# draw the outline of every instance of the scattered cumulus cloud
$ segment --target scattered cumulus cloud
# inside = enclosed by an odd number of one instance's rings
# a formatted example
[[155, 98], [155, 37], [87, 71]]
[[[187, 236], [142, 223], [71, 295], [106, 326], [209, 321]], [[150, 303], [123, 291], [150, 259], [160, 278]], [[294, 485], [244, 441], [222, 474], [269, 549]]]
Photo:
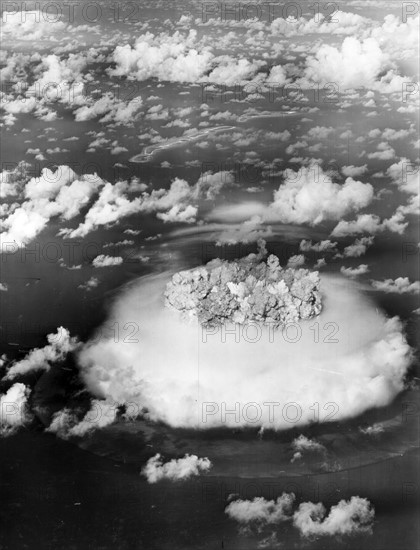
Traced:
[[91, 403], [90, 408], [80, 420], [75, 412], [70, 409], [65, 408], [55, 413], [46, 431], [54, 434], [63, 439], [68, 439], [72, 437], [82, 437], [97, 429], [104, 428], [114, 422], [117, 418], [118, 408], [115, 403], [104, 400], [93, 399]]
[[92, 276], [85, 282], [78, 285], [78, 288], [82, 290], [88, 291], [88, 292], [95, 288], [99, 285], [99, 279], [93, 276]]
[[12, 435], [20, 427], [30, 420], [28, 401], [31, 392], [30, 388], [21, 383], [16, 383], [10, 387], [6, 393], [0, 396], [0, 436], [5, 436]]
[[274, 200], [268, 207], [266, 216], [267, 220], [288, 223], [316, 225], [328, 220], [338, 220], [350, 212], [355, 212], [367, 206], [373, 198], [373, 186], [349, 178], [341, 185], [332, 181], [331, 177], [327, 174], [315, 163], [308, 167], [303, 167], [297, 172], [287, 168], [285, 172], [284, 182], [274, 194]]
[[146, 477], [147, 481], [152, 484], [162, 480], [167, 480], [176, 481], [185, 480], [209, 471], [212, 465], [208, 458], [199, 458], [198, 456], [186, 454], [183, 458], [173, 459], [167, 462], [163, 462], [162, 456], [157, 453], [154, 457], [150, 458], [142, 470], [142, 474]]
[[420, 294], [420, 281], [410, 282], [409, 277], [399, 277], [395, 279], [386, 279], [382, 281], [372, 280], [371, 284], [375, 289], [386, 293], [407, 294]]
[[241, 524], [258, 524], [262, 525], [271, 524], [278, 524], [282, 522], [290, 520], [291, 513], [295, 497], [293, 493], [284, 493], [275, 500], [267, 500], [262, 497], [257, 497], [252, 500], [236, 500], [229, 503], [224, 512], [232, 519]]
[[258, 532], [267, 525], [278, 526], [283, 522], [290, 521], [303, 538], [332, 537], [339, 537], [358, 534], [371, 534], [375, 515], [374, 509], [368, 499], [353, 495], [349, 500], [342, 500], [331, 507], [328, 515], [326, 508], [322, 503], [302, 502], [293, 513], [293, 509], [296, 498], [293, 493], [284, 493], [275, 500], [267, 500], [262, 497], [257, 497], [252, 500], [236, 500], [229, 503], [224, 512], [232, 519], [238, 522], [241, 526], [250, 527], [256, 527]]
[[37, 348], [30, 351], [24, 359], [12, 363], [9, 368], [4, 378], [6, 381], [33, 371], [42, 370], [49, 370], [52, 364], [65, 359], [68, 353], [75, 351], [79, 347], [79, 343], [77, 337], [71, 337], [69, 331], [62, 327], [58, 327], [56, 334], [52, 333], [47, 335], [48, 344], [42, 348]]
[[102, 254], [95, 257], [92, 262], [93, 267], [98, 268], [113, 266], [121, 265], [123, 262], [123, 258], [118, 256], [111, 256]]
[[369, 271], [368, 265], [364, 264], [360, 264], [359, 266], [353, 268], [349, 267], [347, 267], [347, 268], [343, 266], [340, 268], [340, 272], [344, 275], [348, 277], [352, 278], [368, 273]]
[[322, 536], [338, 536], [371, 533], [375, 513], [373, 508], [368, 500], [354, 495], [349, 501], [342, 500], [336, 505], [332, 506], [327, 516], [325, 505], [321, 503], [315, 504], [311, 502], [305, 502], [300, 504], [298, 509], [293, 516], [293, 524], [299, 531], [302, 536], [306, 538]]

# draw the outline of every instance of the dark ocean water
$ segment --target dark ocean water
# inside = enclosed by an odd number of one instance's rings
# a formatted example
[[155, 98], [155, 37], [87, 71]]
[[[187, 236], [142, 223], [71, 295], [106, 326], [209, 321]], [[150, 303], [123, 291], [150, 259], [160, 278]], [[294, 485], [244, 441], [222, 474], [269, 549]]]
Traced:
[[414, 451], [404, 456], [334, 474], [252, 480], [248, 478], [204, 476], [197, 480], [181, 483], [162, 482], [151, 486], [140, 476], [138, 468], [98, 456], [49, 435], [27, 431], [0, 441], [1, 498], [0, 519], [0, 546], [3, 550], [28, 549], [52, 550], [159, 549], [255, 549], [265, 533], [245, 536], [239, 534], [235, 525], [224, 513], [228, 493], [236, 492], [251, 499], [256, 494], [270, 498], [284, 490], [296, 492], [299, 501], [321, 498], [327, 506], [356, 494], [361, 494], [375, 503], [376, 516], [373, 536], [338, 539], [320, 539], [316, 541], [302, 541], [290, 525], [282, 525], [276, 536], [282, 548], [411, 550], [419, 547], [419, 532], [416, 528], [419, 508], [419, 453]]

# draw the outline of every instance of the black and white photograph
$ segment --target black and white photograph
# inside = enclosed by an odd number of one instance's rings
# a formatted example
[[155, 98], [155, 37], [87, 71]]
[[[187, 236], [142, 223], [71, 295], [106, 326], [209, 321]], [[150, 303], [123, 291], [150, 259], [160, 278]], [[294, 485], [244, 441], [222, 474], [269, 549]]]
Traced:
[[257, 0], [1, 0], [0, 120], [0, 550], [420, 550], [420, 206], [419, 63], [420, 5], [418, 0]]

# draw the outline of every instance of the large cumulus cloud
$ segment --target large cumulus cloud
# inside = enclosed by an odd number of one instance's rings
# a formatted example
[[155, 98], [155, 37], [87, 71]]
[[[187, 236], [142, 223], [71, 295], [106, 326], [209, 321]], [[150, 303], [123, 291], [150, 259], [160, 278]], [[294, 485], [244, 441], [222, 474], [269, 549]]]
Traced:
[[326, 173], [315, 163], [296, 171], [287, 168], [284, 175], [284, 181], [274, 194], [274, 198], [264, 217], [270, 221], [280, 221], [286, 223], [292, 223], [316, 225], [326, 220], [338, 220], [348, 213], [360, 210], [368, 205], [373, 199], [373, 188], [369, 183], [365, 184], [350, 177], [346, 178], [343, 185], [334, 182], [331, 176]]
[[262, 497], [257, 497], [252, 500], [235, 500], [229, 503], [224, 512], [231, 518], [247, 528], [255, 528], [259, 531], [268, 526], [279, 526], [284, 522], [291, 521], [302, 537], [311, 539], [319, 537], [332, 536], [339, 537], [358, 534], [371, 534], [375, 512], [369, 500], [353, 495], [348, 501], [344, 499], [332, 506], [328, 514], [326, 508], [322, 502], [315, 503], [311, 502], [302, 502], [293, 513], [295, 498], [294, 493], [284, 493], [275, 500], [267, 500]]
[[305, 85], [311, 82], [319, 83], [323, 85], [334, 84], [339, 90], [352, 89], [363, 87], [387, 93], [401, 91], [404, 82], [410, 82], [410, 78], [401, 76], [392, 54], [378, 42], [377, 38], [381, 35], [379, 31], [375, 35], [362, 39], [355, 37], [346, 37], [341, 45], [337, 47], [329, 44], [322, 44], [313, 56], [308, 57], [305, 67], [301, 76], [301, 82]]
[[301, 503], [298, 509], [294, 514], [293, 521], [294, 526], [298, 528], [302, 536], [306, 537], [321, 536], [346, 535], [366, 533], [371, 533], [372, 529], [372, 524], [375, 513], [368, 500], [354, 495], [349, 501], [342, 500], [336, 505], [332, 506], [328, 515], [326, 515], [326, 507], [321, 503], [315, 504], [311, 502], [307, 502]]
[[195, 82], [208, 70], [213, 56], [208, 49], [201, 52], [197, 50], [196, 40], [197, 32], [192, 29], [187, 36], [177, 32], [172, 35], [162, 34], [156, 36], [149, 32], [137, 39], [133, 47], [127, 44], [123, 46], [117, 46], [113, 53], [112, 58], [116, 65], [109, 73], [116, 76], [128, 76], [141, 81], [154, 77], [163, 80], [181, 82]]

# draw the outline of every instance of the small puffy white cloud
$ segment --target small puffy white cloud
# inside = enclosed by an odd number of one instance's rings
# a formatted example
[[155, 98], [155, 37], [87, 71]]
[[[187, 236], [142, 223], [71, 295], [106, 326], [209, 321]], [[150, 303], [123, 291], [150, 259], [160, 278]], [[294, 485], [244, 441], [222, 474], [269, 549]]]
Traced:
[[308, 251], [321, 252], [333, 251], [336, 249], [337, 243], [329, 240], [324, 240], [313, 244], [312, 241], [303, 240], [300, 242], [299, 249], [303, 252], [310, 252]]
[[74, 436], [81, 437], [94, 430], [106, 427], [115, 421], [117, 416], [117, 408], [114, 403], [101, 400], [93, 400], [90, 409], [86, 414], [81, 421], [72, 426], [68, 431], [68, 436]]
[[332, 506], [328, 515], [326, 515], [326, 509], [322, 503], [315, 504], [311, 502], [307, 502], [301, 503], [298, 509], [294, 514], [293, 519], [293, 524], [299, 531], [303, 537], [331, 536], [337, 536], [359, 534], [372, 532], [372, 526], [375, 514], [370, 502], [366, 499], [358, 496], [354, 496], [348, 501], [342, 500], [336, 505]]
[[402, 191], [411, 194], [419, 195], [420, 189], [420, 174], [419, 167], [406, 158], [402, 158], [399, 162], [392, 164], [387, 170], [387, 174], [398, 187]]
[[356, 239], [354, 243], [344, 248], [343, 255], [345, 257], [359, 257], [365, 254], [368, 247], [372, 245], [375, 237], [363, 237], [359, 239]]
[[384, 220], [382, 224], [383, 228], [401, 235], [404, 233], [408, 225], [408, 222], [406, 218], [408, 215], [419, 216], [420, 214], [420, 193], [415, 195], [411, 196], [407, 204], [403, 205], [399, 205], [393, 215], [389, 218]]
[[382, 424], [378, 423], [373, 423], [375, 424], [365, 427], [359, 427], [359, 430], [362, 434], [372, 436], [376, 436], [384, 432], [385, 430], [384, 426]]
[[56, 412], [53, 416], [49, 426], [45, 430], [46, 432], [53, 433], [64, 439], [68, 439], [68, 432], [72, 426], [76, 424], [77, 422], [74, 412], [70, 409], [66, 408]]
[[307, 167], [303, 167], [297, 172], [290, 169], [286, 169], [284, 182], [274, 194], [274, 199], [267, 209], [266, 219], [288, 223], [316, 225], [326, 220], [336, 220], [351, 212], [357, 211], [367, 206], [373, 198], [373, 187], [369, 184], [364, 184], [349, 177], [343, 185], [334, 183], [329, 175], [324, 172], [321, 167], [316, 164], [312, 164]]
[[292, 441], [292, 446], [293, 450], [298, 451], [309, 451], [320, 452], [324, 453], [326, 449], [324, 446], [315, 440], [309, 438], [301, 434], [301, 435], [296, 438]]
[[295, 496], [293, 493], [284, 493], [275, 500], [267, 500], [262, 497], [257, 497], [252, 500], [237, 500], [230, 502], [225, 509], [225, 513], [232, 519], [243, 525], [254, 524], [262, 526], [268, 524], [277, 524], [290, 519]]
[[142, 474], [146, 477], [147, 481], [152, 484], [162, 480], [168, 479], [172, 481], [185, 480], [209, 471], [212, 465], [208, 458], [199, 458], [198, 456], [186, 454], [183, 458], [173, 459], [164, 463], [160, 454], [156, 454], [154, 457], [150, 458], [142, 470]]
[[69, 409], [65, 408], [55, 413], [49, 426], [46, 430], [47, 432], [54, 433], [62, 439], [67, 439], [71, 437], [81, 437], [92, 432], [94, 430], [103, 428], [113, 423], [117, 417], [118, 408], [115, 403], [96, 399], [92, 401], [89, 411], [87, 411], [83, 418], [79, 421], [75, 413]]
[[310, 129], [307, 134], [306, 138], [308, 138], [314, 140], [326, 139], [334, 130], [332, 127], [316, 126]]
[[112, 150], [111, 151], [111, 155], [117, 155], [124, 152], [126, 152], [129, 150], [125, 147], [121, 146], [114, 146]]
[[119, 265], [123, 263], [123, 258], [118, 256], [111, 256], [102, 254], [95, 257], [92, 262], [93, 267], [98, 268], [113, 266], [115, 266]]
[[395, 130], [395, 129], [390, 128], [386, 128], [382, 133], [383, 140], [384, 139], [388, 141], [393, 141], [406, 138], [412, 134], [412, 130], [408, 129]]
[[[201, 80], [221, 85], [234, 86], [251, 80], [257, 72], [259, 68], [265, 65], [265, 63], [261, 61], [250, 61], [244, 58], [238, 59], [225, 55], [217, 58], [215, 61], [217, 65], [214, 69], [209, 72], [208, 76], [200, 78]], [[278, 70], [273, 74], [270, 73], [270, 78], [281, 78]]]
[[357, 220], [349, 221], [341, 220], [335, 227], [331, 233], [332, 237], [341, 237], [354, 235], [364, 233], [374, 234], [382, 230], [381, 222], [379, 216], [371, 214], [361, 214], [355, 219]]
[[23, 425], [29, 420], [30, 416], [28, 412], [28, 400], [31, 390], [22, 383], [16, 383], [4, 394], [0, 396], [0, 436], [5, 436], [13, 434], [19, 427]]
[[221, 171], [213, 173], [208, 171], [200, 175], [200, 176], [194, 187], [193, 194], [196, 198], [202, 197], [207, 200], [213, 200], [222, 190], [225, 186], [234, 183], [234, 177], [232, 173], [228, 171]]
[[41, 150], [38, 148], [28, 148], [26, 152], [26, 155], [37, 155], [41, 153]]
[[298, 460], [301, 460], [305, 453], [326, 455], [327, 449], [320, 443], [315, 440], [307, 438], [307, 437], [301, 434], [299, 437], [295, 438], [292, 442], [292, 448], [294, 452], [293, 456], [291, 460], [292, 463]]
[[222, 204], [217, 206], [207, 215], [206, 219], [210, 221], [216, 221], [230, 223], [235, 223], [248, 221], [252, 218], [260, 217], [264, 214], [265, 206], [261, 202], [253, 201], [247, 201], [234, 204]]
[[267, 83], [271, 86], [284, 86], [287, 82], [287, 76], [285, 68], [280, 65], [274, 65], [270, 70], [269, 74], [267, 78]]
[[378, 138], [381, 134], [381, 130], [380, 130], [377, 128], [374, 129], [368, 132], [367, 136], [371, 139], [374, 139]]
[[216, 243], [218, 247], [224, 244], [228, 244], [233, 245], [239, 243], [248, 244], [246, 243], [256, 242], [260, 239], [265, 239], [273, 235], [272, 227], [268, 226], [264, 226], [262, 218], [259, 216], [254, 216], [251, 218], [238, 225], [233, 225], [222, 230], [217, 237]]
[[[143, 104], [141, 97], [134, 98], [128, 102], [126, 102], [113, 96], [111, 93], [107, 93], [95, 101], [91, 101], [87, 104], [79, 107], [74, 112], [76, 122], [81, 122], [99, 118], [99, 122], [104, 123], [114, 123], [118, 125], [127, 125], [135, 120], [139, 111]], [[128, 150], [123, 147], [118, 147], [113, 149], [112, 154], [117, 154]]]
[[301, 149], [305, 149], [308, 147], [308, 143], [304, 140], [300, 140], [288, 146], [285, 151], [288, 155], [292, 155], [296, 153]]
[[9, 380], [32, 371], [39, 370], [49, 370], [52, 363], [63, 360], [71, 352], [78, 348], [79, 343], [76, 337], [71, 337], [69, 331], [63, 327], [59, 327], [56, 334], [52, 333], [47, 335], [48, 344], [42, 348], [37, 348], [30, 351], [24, 359], [12, 363], [3, 379]]
[[319, 269], [325, 266], [326, 264], [326, 262], [324, 258], [319, 258], [315, 264], [314, 265], [314, 269]]
[[386, 293], [409, 294], [420, 294], [420, 281], [410, 282], [409, 277], [399, 277], [394, 280], [392, 279], [386, 279], [382, 281], [372, 280], [371, 284], [375, 289]]
[[391, 147], [388, 143], [384, 142], [380, 142], [377, 147], [377, 151], [368, 154], [367, 156], [369, 159], [384, 160], [390, 160], [396, 157], [396, 153], [395, 149]]
[[91, 291], [92, 289], [97, 287], [100, 281], [99, 280], [99, 279], [93, 276], [86, 281], [86, 282], [79, 285], [78, 286], [79, 289], [87, 291]]
[[189, 205], [185, 206], [179, 205], [175, 205], [166, 212], [161, 212], [157, 213], [157, 217], [166, 223], [186, 223], [190, 224], [195, 222], [198, 210], [196, 206]]
[[343, 266], [341, 267], [340, 272], [344, 275], [351, 278], [357, 277], [357, 276], [368, 273], [369, 271], [368, 265], [364, 264], [360, 264], [360, 265], [354, 268], [349, 267], [347, 268]]
[[357, 177], [362, 175], [366, 173], [368, 169], [366, 164], [365, 164], [361, 166], [347, 165], [349, 166], [343, 166], [341, 171], [344, 176], [349, 177]]

